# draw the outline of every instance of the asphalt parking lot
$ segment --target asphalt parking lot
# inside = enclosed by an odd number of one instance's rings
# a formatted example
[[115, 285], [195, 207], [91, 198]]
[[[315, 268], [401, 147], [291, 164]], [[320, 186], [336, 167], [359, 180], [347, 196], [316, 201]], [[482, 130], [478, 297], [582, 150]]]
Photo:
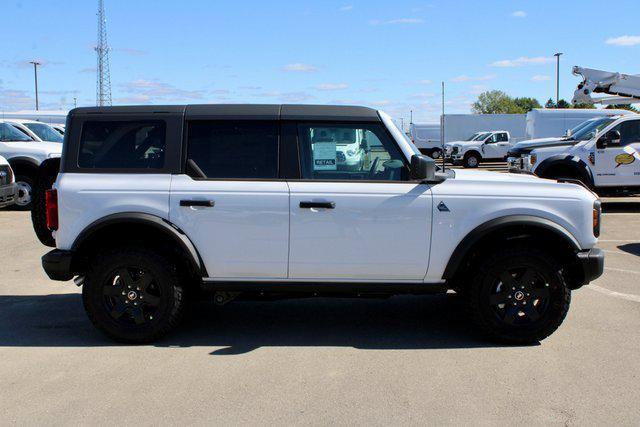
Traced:
[[310, 299], [264, 303], [236, 302], [220, 308], [206, 303], [196, 306], [182, 329], [154, 346], [119, 346], [103, 338], [89, 323], [83, 311], [78, 289], [71, 283], [49, 282], [40, 266], [40, 256], [49, 250], [35, 240], [28, 213], [0, 211], [0, 411], [3, 423], [38, 424], [326, 424], [479, 424], [498, 423], [639, 425], [640, 412], [640, 214], [620, 212], [604, 215], [600, 246], [607, 254], [605, 275], [586, 288], [574, 292], [572, 306], [564, 325], [550, 338], [535, 346], [507, 347], [487, 343], [470, 332], [457, 308], [454, 295], [423, 297], [396, 297], [389, 300]]

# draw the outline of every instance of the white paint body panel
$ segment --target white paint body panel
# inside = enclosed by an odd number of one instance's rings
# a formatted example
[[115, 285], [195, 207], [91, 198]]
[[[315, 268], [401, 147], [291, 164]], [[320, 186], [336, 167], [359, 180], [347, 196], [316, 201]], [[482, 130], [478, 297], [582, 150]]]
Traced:
[[[185, 175], [174, 175], [171, 186], [170, 221], [184, 231], [194, 244], [203, 260], [209, 276], [218, 279], [236, 279], [243, 278], [249, 280], [258, 278], [287, 279], [288, 248], [289, 242], [289, 193], [287, 183], [283, 181], [235, 181], [195, 180]], [[215, 207], [180, 207], [180, 200], [213, 200]]]
[[456, 176], [432, 187], [434, 207], [443, 201], [449, 209], [448, 213], [434, 209], [432, 247], [428, 272], [426, 280], [431, 281], [441, 278], [448, 262], [458, 244], [473, 230], [482, 224], [497, 218], [513, 215], [528, 215], [547, 219], [565, 228], [577, 241], [582, 249], [589, 249], [594, 246], [597, 240], [592, 234], [592, 208], [596, 197], [589, 191], [578, 185], [545, 180], [529, 175], [511, 174], [483, 171], [455, 170]]
[[[403, 281], [422, 282], [426, 273], [430, 246], [432, 201], [429, 185], [413, 183], [304, 182], [290, 182], [291, 198], [291, 235], [289, 279], [300, 280], [347, 281], [354, 280], [379, 281]], [[300, 201], [335, 202], [335, 209], [301, 209]]]
[[55, 186], [58, 191], [59, 221], [59, 228], [55, 234], [57, 249], [70, 249], [78, 235], [93, 222], [112, 214], [129, 212], [148, 213], [168, 220], [169, 204], [169, 194], [171, 175], [167, 174], [96, 174], [60, 173], [58, 177]]

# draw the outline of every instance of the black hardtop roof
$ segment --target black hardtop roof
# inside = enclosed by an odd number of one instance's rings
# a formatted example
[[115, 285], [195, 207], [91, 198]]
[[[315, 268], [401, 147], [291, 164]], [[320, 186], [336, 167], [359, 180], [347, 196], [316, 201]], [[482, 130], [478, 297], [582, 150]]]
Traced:
[[111, 114], [115, 115], [156, 114], [183, 114], [189, 119], [266, 120], [321, 120], [344, 121], [380, 121], [377, 110], [371, 108], [359, 106], [326, 105], [246, 104], [193, 104], [191, 105], [155, 105], [133, 106], [93, 107], [83, 107], [72, 109], [68, 115], [92, 115]]

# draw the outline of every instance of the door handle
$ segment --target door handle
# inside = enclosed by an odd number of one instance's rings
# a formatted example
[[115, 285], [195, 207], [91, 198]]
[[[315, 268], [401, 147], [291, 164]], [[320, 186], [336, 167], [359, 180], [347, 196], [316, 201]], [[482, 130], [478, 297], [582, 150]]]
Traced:
[[333, 202], [316, 202], [306, 201], [302, 201], [299, 203], [299, 207], [305, 209], [319, 208], [328, 209], [334, 209], [335, 207], [335, 203]]
[[215, 203], [213, 200], [180, 200], [180, 206], [183, 207], [214, 207]]

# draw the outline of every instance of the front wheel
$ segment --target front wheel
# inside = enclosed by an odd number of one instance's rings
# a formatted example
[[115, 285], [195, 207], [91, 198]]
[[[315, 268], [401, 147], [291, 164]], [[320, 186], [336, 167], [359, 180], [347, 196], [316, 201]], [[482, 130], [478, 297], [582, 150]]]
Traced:
[[16, 175], [17, 196], [15, 200], [14, 210], [26, 211], [30, 210], [32, 206], [32, 200], [34, 181], [32, 177], [24, 175]]
[[145, 248], [129, 248], [104, 252], [93, 257], [84, 282], [82, 295], [85, 309], [92, 323], [107, 336], [119, 342], [132, 343], [146, 343], [156, 341], [171, 331], [179, 322], [182, 316], [184, 305], [184, 297], [183, 288], [175, 267], [169, 260], [155, 252]]
[[501, 251], [489, 256], [479, 263], [479, 271], [474, 276], [466, 292], [467, 310], [471, 319], [478, 329], [491, 339], [514, 344], [527, 344], [539, 342], [553, 333], [562, 323], [568, 311], [570, 303], [570, 291], [567, 287], [559, 267], [552, 258], [545, 253], [534, 248], [522, 248]]
[[442, 150], [437, 148], [432, 150], [431, 155], [430, 157], [434, 159], [440, 159], [442, 156]]

